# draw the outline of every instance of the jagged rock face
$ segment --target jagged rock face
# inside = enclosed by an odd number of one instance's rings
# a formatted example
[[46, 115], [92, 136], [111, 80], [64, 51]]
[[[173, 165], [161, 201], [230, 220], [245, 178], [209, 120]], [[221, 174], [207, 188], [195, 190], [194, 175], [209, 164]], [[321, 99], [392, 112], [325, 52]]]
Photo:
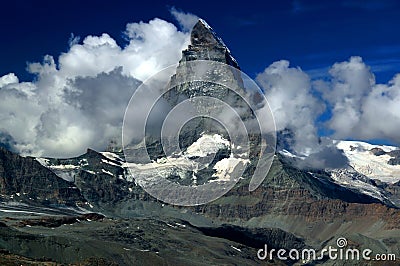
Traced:
[[[177, 92], [179, 95], [184, 94], [188, 97], [203, 96], [207, 96], [214, 97], [221, 100], [228, 101], [229, 104], [237, 105], [239, 103], [243, 105], [238, 97], [233, 97], [232, 91], [217, 84], [216, 84], [219, 80], [226, 79], [232, 80], [232, 84], [237, 84], [238, 88], [244, 90], [243, 80], [242, 79], [239, 71], [234, 71], [236, 69], [240, 69], [238, 64], [231, 54], [229, 50], [208, 24], [204, 20], [199, 20], [192, 30], [191, 35], [191, 43], [188, 48], [182, 52], [182, 58], [180, 61], [175, 75], [171, 77], [171, 83], [173, 87], [178, 82]], [[183, 84], [178, 84], [183, 81], [190, 80], [193, 75], [192, 71], [187, 66], [186, 61], [207, 60], [223, 63], [233, 67], [235, 69], [230, 69], [226, 68], [222, 69], [216, 65], [215, 69], [210, 69], [211, 80], [215, 81], [214, 83], [208, 82], [190, 82]], [[177, 100], [176, 100], [171, 103], [176, 104]]]
[[[115, 157], [106, 156], [89, 148], [86, 153], [76, 158], [62, 159], [45, 159], [49, 168], [58, 175], [65, 176], [73, 176], [73, 181], [82, 194], [92, 207], [102, 208], [103, 204], [111, 205], [129, 199], [142, 199], [146, 200], [147, 195], [141, 188], [138, 192], [139, 187], [133, 182], [129, 182], [125, 177], [125, 171], [122, 166], [123, 162], [119, 156], [122, 156], [122, 153], [115, 154], [106, 152], [103, 154], [114, 154]], [[69, 165], [70, 170], [57, 170], [60, 168], [64, 168]], [[68, 171], [72, 174], [67, 175]]]
[[12, 153], [0, 147], [0, 198], [4, 201], [13, 201], [32, 204], [47, 205], [69, 205], [71, 206], [82, 205], [85, 201], [79, 190], [73, 183], [65, 181], [31, 157], [22, 157]]
[[191, 35], [191, 45], [189, 45], [188, 49], [183, 51], [183, 56], [181, 62], [185, 61], [202, 60], [210, 60], [225, 63], [239, 69], [239, 67], [235, 59], [231, 55], [229, 50], [220, 38], [216, 34], [212, 29], [205, 21], [200, 19], [195, 25], [192, 30]]

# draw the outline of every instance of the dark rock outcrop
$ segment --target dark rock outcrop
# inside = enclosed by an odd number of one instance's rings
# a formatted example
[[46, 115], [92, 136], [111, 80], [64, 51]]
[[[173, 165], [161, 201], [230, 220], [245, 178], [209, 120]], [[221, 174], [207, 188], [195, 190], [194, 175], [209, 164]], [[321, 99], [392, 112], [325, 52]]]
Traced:
[[29, 157], [22, 157], [16, 154], [10, 152], [0, 147], [0, 197], [2, 201], [13, 201], [25, 203], [52, 206], [62, 205], [73, 206], [82, 205], [85, 201], [78, 188], [72, 183], [66, 181], [59, 177], [47, 168], [41, 165], [35, 158]]
[[388, 153], [388, 154], [393, 158], [389, 159], [388, 164], [393, 165], [400, 165], [400, 150], [396, 150], [392, 151]]
[[371, 152], [376, 156], [380, 156], [386, 154], [386, 152], [380, 148], [374, 148], [369, 151]]

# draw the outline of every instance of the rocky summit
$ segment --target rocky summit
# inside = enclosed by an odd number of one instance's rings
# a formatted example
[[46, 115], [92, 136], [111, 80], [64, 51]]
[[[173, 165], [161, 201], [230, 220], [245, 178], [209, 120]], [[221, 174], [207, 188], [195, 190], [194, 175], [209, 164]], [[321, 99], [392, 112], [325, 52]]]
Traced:
[[[216, 200], [203, 205], [188, 207], [169, 205], [149, 195], [129, 172], [130, 163], [126, 162], [122, 151], [96, 151], [88, 149], [84, 155], [68, 159], [23, 157], [0, 147], [0, 265], [7, 265], [211, 265], [339, 265], [399, 265], [399, 259], [382, 264], [377, 261], [351, 260], [331, 260], [325, 255], [320, 260], [282, 259], [260, 260], [256, 253], [266, 245], [274, 249], [315, 249], [318, 254], [328, 246], [337, 247], [337, 238], [345, 238], [349, 248], [371, 249], [374, 254], [394, 254], [400, 259], [400, 212], [399, 208], [400, 182], [397, 173], [398, 148], [371, 145], [359, 142], [338, 142], [350, 162], [347, 168], [339, 169], [300, 169], [295, 162], [302, 159], [282, 149], [274, 156], [271, 168], [262, 184], [255, 191], [249, 192], [249, 173], [255, 166], [253, 161], [249, 162], [245, 174], [228, 193]], [[148, 143], [147, 149], [154, 157], [151, 167], [155, 172], [149, 171], [146, 165], [138, 163], [138, 173], [163, 174], [172, 180], [188, 186], [205, 183], [218, 179], [218, 162], [230, 158], [232, 147], [224, 131], [214, 130], [207, 120], [199, 119], [182, 131], [180, 142], [187, 157], [201, 159], [208, 151], [216, 154], [210, 169], [194, 173], [178, 171], [164, 161], [159, 138]], [[176, 95], [182, 94], [188, 99], [201, 95], [224, 98], [234, 94], [226, 88], [202, 82], [179, 83], [190, 74], [186, 63], [200, 60], [222, 62], [232, 67], [222, 76], [244, 90], [243, 82], [236, 74], [239, 67], [226, 46], [205, 21], [199, 20], [192, 30], [190, 47], [184, 50], [175, 74], [171, 79], [173, 93], [163, 95], [173, 106], [183, 100]], [[251, 119], [252, 113], [245, 109], [242, 115], [243, 120]], [[381, 166], [379, 173], [371, 170], [366, 163]], [[244, 106], [240, 100], [232, 98], [232, 105]], [[250, 136], [252, 145], [257, 145], [257, 136]], [[256, 148], [250, 155], [257, 156]]]
[[[175, 74], [171, 78], [172, 93], [176, 89], [177, 96], [174, 94], [175, 98], [167, 97], [173, 106], [180, 102], [179, 98], [185, 96], [189, 98], [197, 96], [208, 96], [225, 101], [234, 106], [244, 105], [238, 95], [235, 95], [235, 90], [244, 92], [244, 87], [242, 78], [238, 70], [240, 69], [238, 64], [227, 47], [208, 24], [204, 20], [199, 20], [195, 25], [191, 33], [191, 43], [186, 50], [182, 51], [182, 57], [180, 61]], [[210, 61], [210, 64], [203, 65], [208, 68], [208, 72], [204, 75], [197, 73], [193, 73], [193, 69], [187, 69], [196, 64], [189, 64], [186, 62], [197, 62], [200, 60]], [[212, 62], [219, 62], [231, 67], [222, 67], [217, 64], [212, 64]], [[200, 77], [205, 79], [205, 81], [191, 81]], [[221, 86], [221, 84], [232, 84], [232, 88]]]
[[200, 19], [193, 28], [191, 32], [191, 43], [188, 48], [182, 52], [183, 56], [181, 61], [206, 60], [210, 60], [225, 63], [234, 67], [240, 69], [238, 63], [231, 54], [229, 50], [222, 40], [217, 35], [211, 27], [204, 20]]

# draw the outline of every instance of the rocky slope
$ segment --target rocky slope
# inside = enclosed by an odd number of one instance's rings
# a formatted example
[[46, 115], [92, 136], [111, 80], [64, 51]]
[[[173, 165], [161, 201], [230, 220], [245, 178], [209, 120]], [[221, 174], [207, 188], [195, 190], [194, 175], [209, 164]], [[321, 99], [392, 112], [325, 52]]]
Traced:
[[25, 265], [33, 264], [38, 265], [92, 265], [188, 265], [214, 265], [223, 263], [227, 264], [254, 265], [285, 265], [277, 260], [263, 263], [257, 262], [254, 255], [257, 251], [253, 247], [223, 238], [213, 236], [212, 232], [207, 235], [202, 233], [200, 229], [180, 221], [166, 220], [162, 221], [143, 219], [131, 219], [127, 220], [107, 219], [96, 221], [85, 220], [77, 223], [60, 226], [51, 229], [39, 226], [20, 227], [15, 225], [15, 220], [7, 219], [7, 224], [2, 223], [0, 227], [0, 246], [4, 252], [0, 252], [0, 262], [12, 261], [14, 266], [18, 262]]
[[[146, 217], [146, 221], [160, 220], [183, 230], [184, 220], [189, 221], [186, 225], [196, 228], [196, 233], [187, 233], [191, 239], [203, 238], [204, 236], [215, 237], [224, 241], [234, 241], [230, 245], [240, 249], [249, 248], [255, 254], [255, 249], [264, 242], [273, 247], [313, 247], [319, 250], [339, 237], [345, 237], [361, 247], [368, 247], [377, 252], [390, 252], [399, 253], [398, 244], [400, 240], [400, 231], [399, 227], [400, 213], [398, 209], [386, 206], [373, 197], [349, 190], [331, 181], [327, 172], [311, 173], [295, 168], [285, 162], [284, 157], [276, 156], [271, 170], [263, 184], [253, 192], [248, 192], [248, 181], [243, 180], [232, 190], [220, 199], [206, 205], [188, 208], [168, 206], [151, 197], [131, 180], [121, 179], [120, 173], [124, 172], [123, 162], [119, 160], [116, 154], [95, 152], [91, 150], [78, 158], [58, 161], [67, 165], [74, 165], [85, 169], [75, 168], [75, 183], [89, 204], [85, 205], [88, 210], [103, 212], [109, 217], [114, 217], [111, 223], [121, 224], [121, 218]], [[77, 220], [83, 221], [87, 218], [70, 217], [43, 220], [38, 213], [31, 218], [18, 216], [10, 220], [2, 219], [11, 226], [16, 226], [17, 230], [21, 230], [21, 224], [27, 233], [37, 234], [38, 230], [49, 222], [49, 226], [55, 227], [64, 223], [75, 224]], [[43, 251], [19, 252], [15, 248], [11, 252], [24, 256], [39, 258], [44, 255]], [[125, 234], [119, 231], [124, 227], [117, 226], [116, 229], [109, 229], [108, 237], [115, 235], [116, 239]], [[148, 238], [153, 229], [146, 227], [146, 234], [139, 243], [153, 243], [153, 238]], [[87, 254], [81, 258], [89, 259], [97, 254], [83, 248], [82, 252]], [[8, 240], [0, 246], [9, 250], [9, 238], [3, 238]], [[89, 163], [79, 166], [81, 159], [87, 159]], [[89, 221], [85, 230], [90, 231], [92, 227]], [[106, 240], [96, 239], [98, 246]], [[58, 257], [56, 261], [71, 262]], [[259, 263], [255, 260], [246, 264]], [[18, 239], [18, 233], [11, 239]], [[165, 242], [174, 241], [168, 237]], [[45, 172], [47, 168], [39, 164]], [[163, 251], [164, 247], [153, 252]], [[79, 221], [77, 226], [83, 226]], [[45, 203], [42, 207], [49, 207]]]
[[72, 183], [64, 180], [48, 169], [42, 166], [35, 158], [27, 157], [22, 157], [12, 153], [0, 147], [0, 198], [2, 202], [12, 201], [19, 203], [25, 203], [33, 205], [55, 206], [60, 205], [77, 207], [85, 204], [86, 200], [81, 194], [78, 188]]

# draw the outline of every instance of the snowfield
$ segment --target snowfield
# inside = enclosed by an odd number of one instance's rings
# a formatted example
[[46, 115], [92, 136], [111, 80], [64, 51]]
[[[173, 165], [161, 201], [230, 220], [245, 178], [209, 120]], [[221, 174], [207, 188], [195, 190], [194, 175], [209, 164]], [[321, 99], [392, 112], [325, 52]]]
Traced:
[[357, 141], [338, 141], [336, 145], [338, 148], [343, 150], [345, 154], [349, 161], [350, 166], [351, 166], [358, 172], [372, 179], [377, 180], [388, 183], [397, 183], [400, 179], [400, 165], [391, 165], [387, 163], [391, 158], [391, 156], [386, 154], [378, 156], [375, 155], [370, 151], [374, 148], [379, 148], [386, 152], [388, 152], [399, 149], [393, 146], [379, 145], [373, 145], [368, 143]]
[[[150, 163], [144, 164], [128, 163], [124, 163], [123, 167], [128, 168], [133, 176], [138, 176], [145, 177], [149, 182], [159, 176], [166, 177], [173, 175], [179, 176], [181, 179], [188, 178], [192, 178], [192, 185], [197, 186], [197, 175], [198, 170], [208, 167], [210, 162], [208, 163], [202, 163], [190, 159], [194, 157], [201, 157], [203, 158], [216, 153], [220, 150], [230, 147], [230, 142], [217, 134], [211, 135], [205, 134], [187, 148], [185, 152], [164, 158], [159, 159]], [[230, 181], [233, 172], [244, 167], [250, 160], [239, 158], [224, 158], [217, 162], [213, 168], [216, 172], [212, 177], [217, 178], [208, 182], [225, 182]], [[192, 175], [188, 175], [188, 171], [193, 171]]]

